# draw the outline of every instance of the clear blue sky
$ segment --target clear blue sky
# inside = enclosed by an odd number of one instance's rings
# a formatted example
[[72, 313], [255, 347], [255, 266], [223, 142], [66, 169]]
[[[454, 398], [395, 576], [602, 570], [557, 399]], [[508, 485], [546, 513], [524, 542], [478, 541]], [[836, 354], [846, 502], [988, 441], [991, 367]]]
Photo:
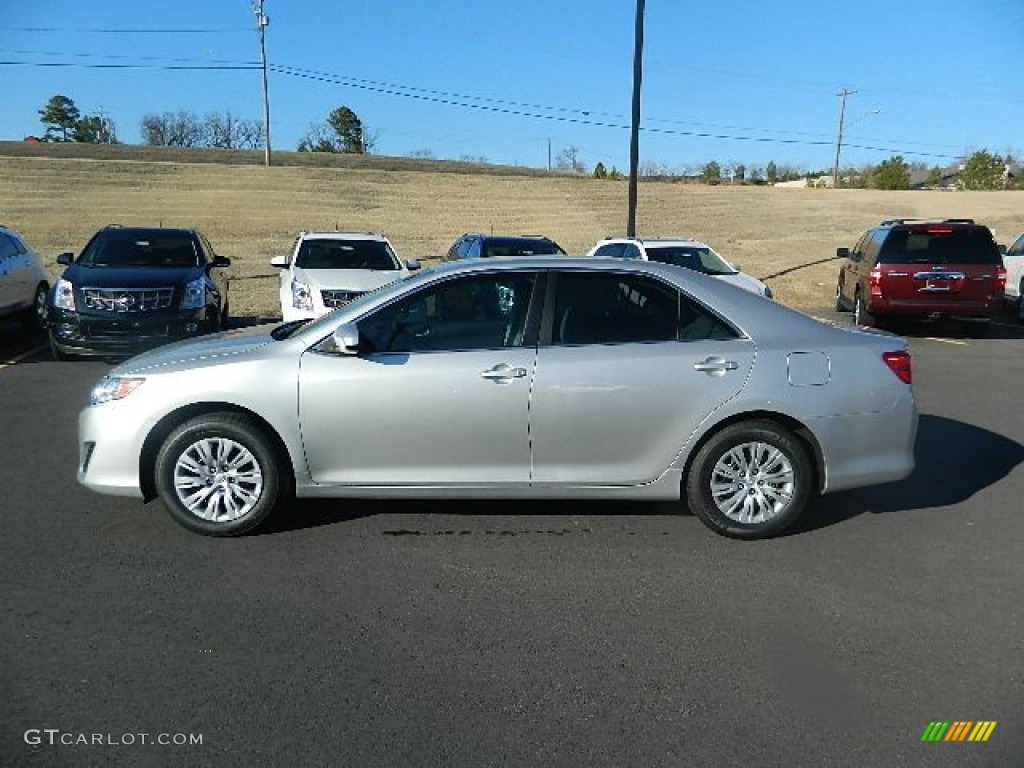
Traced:
[[[647, 1], [641, 161], [677, 170], [707, 162], [792, 165], [806, 170], [832, 167], [841, 87], [857, 91], [847, 102], [843, 163], [879, 162], [894, 153], [930, 164], [947, 164], [967, 150], [1024, 153], [1024, 0], [801, 0], [705, 2]], [[483, 157], [494, 163], [546, 166], [549, 140], [554, 154], [572, 144], [584, 163], [628, 168], [635, 0], [404, 1], [266, 0], [272, 141], [274, 149], [292, 149], [310, 126], [341, 104], [351, 107], [377, 137], [376, 153], [399, 156], [427, 148], [438, 158]], [[3, 104], [0, 140], [43, 133], [37, 112], [54, 93], [69, 95], [83, 112], [111, 116], [122, 142], [140, 143], [140, 120], [147, 112], [228, 110], [240, 117], [262, 117], [258, 70], [175, 70], [166, 67], [257, 64], [259, 51], [252, 5], [246, 0], [105, 0], [94, 2], [0, 0], [0, 52]], [[96, 65], [146, 65], [142, 69]]]

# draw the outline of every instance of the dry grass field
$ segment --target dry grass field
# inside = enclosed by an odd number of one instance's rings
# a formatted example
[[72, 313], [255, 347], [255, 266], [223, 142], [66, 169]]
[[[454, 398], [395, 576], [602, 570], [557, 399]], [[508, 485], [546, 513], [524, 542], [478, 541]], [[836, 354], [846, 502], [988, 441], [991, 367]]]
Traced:
[[[359, 158], [361, 162], [264, 168], [251, 162], [216, 162], [217, 155], [202, 154], [201, 162], [186, 162], [189, 153], [179, 150], [172, 160], [154, 160], [138, 148], [123, 148], [115, 158], [69, 157], [69, 148], [19, 157], [1, 148], [0, 179], [0, 221], [20, 231], [46, 259], [52, 274], [56, 274], [55, 254], [66, 250], [79, 251], [94, 231], [107, 223], [193, 225], [203, 230], [220, 253], [233, 259], [236, 281], [232, 286], [233, 315], [268, 316], [278, 312], [271, 256], [287, 253], [298, 230], [333, 228], [383, 231], [405, 258], [437, 259], [461, 232], [542, 233], [553, 237], [571, 253], [583, 253], [600, 237], [624, 232], [627, 183], [458, 164], [448, 173], [443, 163], [381, 158]], [[837, 262], [820, 263], [881, 219], [898, 217], [970, 217], [990, 225], [1002, 243], [1024, 230], [1024, 192], [893, 192], [688, 185], [668, 182], [645, 182], [640, 185], [637, 230], [643, 236], [689, 235], [704, 240], [754, 275], [768, 281], [780, 301], [799, 308], [830, 305], [837, 272]]]

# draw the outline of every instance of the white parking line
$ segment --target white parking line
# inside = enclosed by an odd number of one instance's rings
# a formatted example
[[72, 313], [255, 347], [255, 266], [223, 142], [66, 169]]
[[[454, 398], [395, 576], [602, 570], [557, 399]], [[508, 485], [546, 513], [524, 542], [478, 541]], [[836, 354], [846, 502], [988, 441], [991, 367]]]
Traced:
[[938, 342], [956, 345], [969, 345], [969, 342], [965, 341], [946, 338], [936, 337], [921, 337], [925, 340]]
[[47, 348], [45, 344], [37, 347], [8, 360], [0, 361], [0, 370], [15, 364], [28, 357]]

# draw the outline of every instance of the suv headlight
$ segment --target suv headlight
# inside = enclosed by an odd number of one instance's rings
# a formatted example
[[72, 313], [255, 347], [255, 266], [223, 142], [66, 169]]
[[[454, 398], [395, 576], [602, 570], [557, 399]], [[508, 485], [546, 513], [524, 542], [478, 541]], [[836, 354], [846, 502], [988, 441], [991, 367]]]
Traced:
[[56, 307], [67, 310], [74, 311], [76, 307], [73, 284], [62, 278], [57, 281], [54, 292], [54, 303]]
[[205, 306], [205, 278], [200, 277], [186, 284], [181, 305], [181, 309], [198, 309]]
[[133, 378], [111, 377], [103, 377], [99, 383], [95, 385], [90, 394], [90, 405], [96, 405], [122, 399], [130, 394], [144, 382], [145, 378]]
[[313, 310], [313, 302], [312, 291], [309, 285], [294, 279], [291, 285], [292, 295], [293, 308], [311, 311]]

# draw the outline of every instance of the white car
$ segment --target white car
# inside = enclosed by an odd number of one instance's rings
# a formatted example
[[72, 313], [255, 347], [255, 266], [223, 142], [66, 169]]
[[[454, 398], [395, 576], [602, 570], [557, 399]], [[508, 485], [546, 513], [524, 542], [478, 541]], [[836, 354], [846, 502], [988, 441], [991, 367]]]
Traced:
[[1006, 272], [1005, 298], [1008, 303], [1016, 302], [1018, 320], [1024, 323], [1024, 234], [1021, 234], [1010, 247], [1006, 249], [1003, 255], [1003, 261]]
[[274, 257], [270, 264], [281, 269], [279, 290], [283, 319], [289, 321], [316, 318], [346, 304], [353, 299], [387, 284], [408, 277], [410, 272], [420, 268], [418, 261], [401, 261], [385, 235], [366, 232], [304, 232], [298, 236], [291, 256]]
[[600, 241], [587, 253], [587, 257], [602, 257], [638, 259], [672, 264], [704, 273], [768, 298], [773, 298], [771, 289], [761, 281], [743, 272], [722, 257], [707, 244], [691, 238], [638, 239], [634, 238], [607, 238]]
[[38, 331], [45, 328], [47, 312], [46, 305], [49, 288], [47, 274], [38, 255], [26, 245], [24, 240], [14, 231], [0, 224], [0, 321], [13, 317], [19, 318], [27, 331]]

